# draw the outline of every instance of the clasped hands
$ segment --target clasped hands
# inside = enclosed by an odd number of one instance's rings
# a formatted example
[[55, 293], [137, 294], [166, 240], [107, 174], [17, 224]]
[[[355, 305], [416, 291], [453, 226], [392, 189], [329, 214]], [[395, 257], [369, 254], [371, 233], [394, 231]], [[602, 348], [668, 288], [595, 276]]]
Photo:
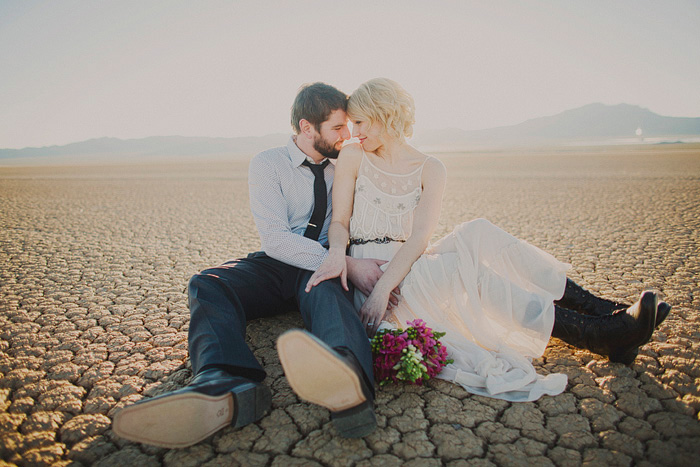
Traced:
[[380, 267], [388, 261], [369, 258], [362, 259], [346, 257], [344, 251], [331, 249], [328, 255], [320, 267], [316, 270], [307, 283], [305, 291], [308, 292], [315, 286], [326, 280], [339, 277], [343, 288], [349, 291], [347, 282], [348, 277], [358, 291], [368, 297], [359, 312], [362, 321], [369, 335], [373, 336], [383, 319], [390, 313], [391, 309], [398, 305], [400, 292], [398, 287], [385, 292], [381, 287], [376, 287], [379, 280], [384, 272]]

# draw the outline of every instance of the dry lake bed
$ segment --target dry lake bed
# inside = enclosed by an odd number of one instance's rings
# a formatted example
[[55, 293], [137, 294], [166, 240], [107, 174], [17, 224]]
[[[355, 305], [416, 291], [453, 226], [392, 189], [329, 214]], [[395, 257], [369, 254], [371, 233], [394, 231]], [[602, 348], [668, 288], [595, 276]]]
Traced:
[[363, 440], [343, 440], [336, 435], [326, 410], [301, 402], [287, 386], [274, 347], [276, 335], [302, 322], [293, 313], [249, 324], [249, 341], [266, 369], [273, 394], [273, 411], [257, 423], [240, 430], [226, 429], [190, 449], [168, 450], [124, 441], [111, 432], [111, 419], [122, 406], [183, 386], [191, 376], [187, 355], [188, 312], [184, 290], [189, 277], [197, 271], [258, 249], [259, 243], [247, 203], [247, 160], [40, 167], [0, 167], [0, 465], [317, 465], [698, 465], [700, 444], [700, 145], [681, 144], [436, 154], [448, 167], [448, 185], [436, 240], [461, 222], [481, 216], [573, 265], [570, 276], [586, 288], [619, 301], [634, 301], [642, 290], [653, 289], [674, 306], [671, 314], [629, 368], [552, 339], [544, 356], [535, 363], [540, 373], [565, 372], [570, 379], [566, 392], [531, 403], [511, 403], [471, 395], [449, 382], [431, 381], [423, 387], [396, 385], [379, 389], [376, 406], [380, 428]]

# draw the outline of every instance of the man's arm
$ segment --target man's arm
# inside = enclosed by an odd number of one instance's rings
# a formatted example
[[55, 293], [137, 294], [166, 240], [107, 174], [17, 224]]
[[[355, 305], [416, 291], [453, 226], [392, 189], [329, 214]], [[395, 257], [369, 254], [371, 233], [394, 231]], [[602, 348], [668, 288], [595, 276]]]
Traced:
[[322, 263], [328, 254], [326, 249], [318, 242], [292, 232], [288, 215], [288, 202], [283, 195], [280, 178], [274, 166], [264, 157], [256, 156], [251, 162], [249, 169], [249, 189], [251, 210], [261, 239], [262, 249], [267, 255], [284, 263], [304, 269], [315, 271]]

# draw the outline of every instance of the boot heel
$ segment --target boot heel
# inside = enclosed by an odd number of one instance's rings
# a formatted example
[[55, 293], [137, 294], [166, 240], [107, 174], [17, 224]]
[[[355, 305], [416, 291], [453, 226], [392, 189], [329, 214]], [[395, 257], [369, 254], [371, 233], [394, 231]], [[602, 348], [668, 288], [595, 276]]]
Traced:
[[271, 405], [271, 394], [270, 390], [267, 386], [260, 384], [252, 384], [237, 388], [232, 392], [234, 396], [235, 418], [233, 426], [237, 428], [242, 427], [259, 420], [263, 417]]
[[630, 365], [634, 361], [638, 354], [638, 348], [634, 348], [626, 351], [614, 351], [608, 356], [610, 361], [618, 363], [621, 363], [625, 365]]
[[373, 404], [369, 401], [367, 401], [358, 407], [355, 407], [342, 412], [331, 414], [331, 419], [334, 426], [341, 436], [345, 438], [360, 438], [368, 435], [376, 429], [377, 423]]

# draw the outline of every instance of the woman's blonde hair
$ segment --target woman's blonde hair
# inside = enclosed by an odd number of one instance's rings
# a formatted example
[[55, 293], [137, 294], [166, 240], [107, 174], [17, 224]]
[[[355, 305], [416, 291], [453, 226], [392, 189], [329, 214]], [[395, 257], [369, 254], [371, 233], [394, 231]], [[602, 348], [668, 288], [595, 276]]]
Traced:
[[385, 78], [375, 78], [364, 83], [352, 93], [348, 100], [347, 111], [351, 118], [357, 117], [367, 121], [371, 124], [375, 122], [382, 124], [385, 130], [389, 135], [402, 140], [413, 135], [413, 125], [415, 121], [415, 105], [412, 96], [395, 81]]

